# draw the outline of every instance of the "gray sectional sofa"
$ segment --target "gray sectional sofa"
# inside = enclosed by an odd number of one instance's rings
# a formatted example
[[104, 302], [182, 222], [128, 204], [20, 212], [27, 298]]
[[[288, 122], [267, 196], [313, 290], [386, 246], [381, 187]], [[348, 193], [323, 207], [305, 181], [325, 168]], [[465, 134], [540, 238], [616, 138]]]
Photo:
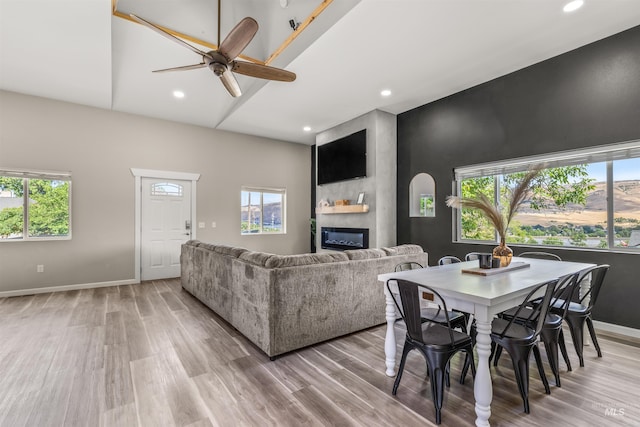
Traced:
[[403, 245], [390, 248], [354, 250], [313, 254], [279, 255], [252, 251], [242, 248], [191, 241], [183, 245], [181, 253], [182, 287], [222, 317], [269, 356], [273, 357], [303, 347], [384, 323], [385, 319], [385, 302], [382, 284], [377, 281], [377, 274], [392, 272], [398, 263], [412, 261], [427, 265], [427, 255], [418, 245]]

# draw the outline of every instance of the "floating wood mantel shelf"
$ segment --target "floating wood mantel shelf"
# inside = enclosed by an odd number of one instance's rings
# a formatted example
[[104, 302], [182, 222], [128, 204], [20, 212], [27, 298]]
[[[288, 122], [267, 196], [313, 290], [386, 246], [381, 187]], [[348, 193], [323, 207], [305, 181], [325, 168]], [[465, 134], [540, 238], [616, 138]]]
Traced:
[[370, 210], [368, 205], [343, 205], [341, 206], [334, 206], [320, 207], [316, 208], [316, 214], [343, 214], [366, 213]]

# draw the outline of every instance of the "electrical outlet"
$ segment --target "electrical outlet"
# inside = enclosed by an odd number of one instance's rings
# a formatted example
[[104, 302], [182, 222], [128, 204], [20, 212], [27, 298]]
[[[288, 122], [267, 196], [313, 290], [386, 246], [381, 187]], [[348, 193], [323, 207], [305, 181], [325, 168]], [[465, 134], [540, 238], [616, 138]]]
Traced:
[[43, 273], [44, 271], [44, 265], [40, 264], [38, 265], [37, 266], [36, 271], [39, 273]]
[[198, 226], [200, 229], [205, 228], [205, 222], [200, 222], [199, 221]]
[[211, 225], [212, 228], [216, 228], [217, 226], [216, 222], [212, 222]]

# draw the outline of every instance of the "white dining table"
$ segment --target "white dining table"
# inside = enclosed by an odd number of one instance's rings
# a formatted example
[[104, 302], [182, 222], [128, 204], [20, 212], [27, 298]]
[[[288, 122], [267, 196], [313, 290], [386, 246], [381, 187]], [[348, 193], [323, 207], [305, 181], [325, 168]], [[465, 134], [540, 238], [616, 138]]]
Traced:
[[[491, 348], [491, 321], [497, 314], [521, 303], [527, 295], [535, 286], [560, 277], [582, 271], [595, 266], [595, 264], [513, 257], [512, 267], [527, 264], [523, 268], [494, 270], [487, 276], [462, 271], [478, 267], [478, 260], [379, 275], [378, 280], [382, 282], [386, 299], [386, 313], [387, 326], [385, 341], [386, 375], [395, 376], [396, 341], [394, 330], [396, 319], [396, 306], [386, 284], [389, 279], [398, 278], [429, 286], [441, 294], [448, 308], [470, 313], [474, 316], [477, 330], [476, 343], [478, 358], [477, 370], [474, 382], [475, 412], [477, 417], [475, 424], [479, 427], [489, 426], [489, 420], [491, 413], [492, 383], [489, 365], [489, 359]], [[391, 292], [397, 293], [397, 285], [392, 280], [390, 284]]]

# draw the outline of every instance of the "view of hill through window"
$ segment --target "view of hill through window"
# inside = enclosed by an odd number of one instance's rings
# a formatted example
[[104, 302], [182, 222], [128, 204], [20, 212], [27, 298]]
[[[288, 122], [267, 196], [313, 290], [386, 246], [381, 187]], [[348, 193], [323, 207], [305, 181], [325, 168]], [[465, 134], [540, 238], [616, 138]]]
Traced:
[[[524, 203], [511, 224], [507, 238], [507, 243], [520, 243], [532, 245], [601, 248], [619, 248], [640, 249], [640, 158], [630, 159], [545, 169], [535, 181], [531, 198]], [[507, 206], [506, 199], [510, 189], [523, 173], [492, 177], [469, 178], [461, 181], [461, 196], [472, 197], [480, 191], [495, 200], [496, 179], [502, 206]], [[493, 228], [479, 212], [463, 208], [461, 215], [461, 237], [466, 240], [495, 240]], [[607, 168], [610, 164], [613, 172], [611, 204], [608, 200]], [[613, 224], [608, 223], [608, 210], [612, 212]]]
[[284, 209], [284, 190], [270, 191], [250, 190], [249, 189], [241, 191], [241, 234], [272, 233], [284, 233], [283, 213]]

